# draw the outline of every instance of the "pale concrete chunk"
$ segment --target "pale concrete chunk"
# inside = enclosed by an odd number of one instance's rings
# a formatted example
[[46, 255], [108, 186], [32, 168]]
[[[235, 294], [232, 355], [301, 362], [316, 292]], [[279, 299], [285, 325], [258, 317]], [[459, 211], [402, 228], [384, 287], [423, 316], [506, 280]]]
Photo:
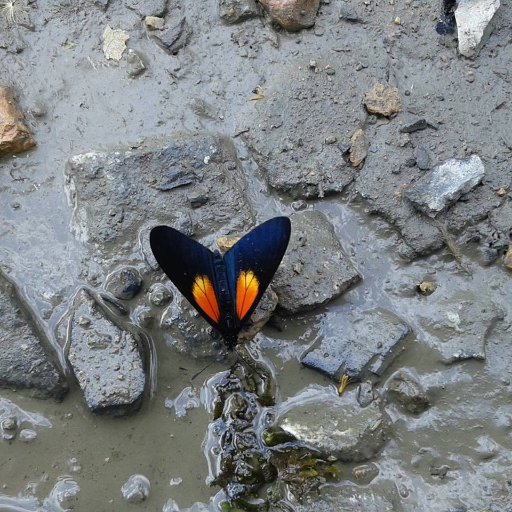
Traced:
[[477, 155], [473, 155], [467, 160], [450, 159], [439, 165], [423, 176], [406, 191], [405, 195], [413, 204], [416, 208], [432, 218], [456, 202], [463, 194], [467, 193], [480, 183], [485, 174], [485, 169], [482, 161]]
[[459, 0], [455, 14], [458, 32], [459, 52], [466, 57], [473, 57], [477, 55], [486, 39], [492, 30], [492, 22], [493, 18], [500, 6], [500, 0]]

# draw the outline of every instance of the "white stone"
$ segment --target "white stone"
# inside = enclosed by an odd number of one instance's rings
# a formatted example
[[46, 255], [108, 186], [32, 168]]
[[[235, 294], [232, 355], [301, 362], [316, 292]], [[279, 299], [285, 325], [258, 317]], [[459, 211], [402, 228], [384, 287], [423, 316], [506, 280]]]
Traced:
[[500, 0], [459, 0], [455, 13], [458, 35], [459, 52], [466, 57], [475, 57], [479, 52], [481, 47], [492, 30], [492, 20], [500, 5]]

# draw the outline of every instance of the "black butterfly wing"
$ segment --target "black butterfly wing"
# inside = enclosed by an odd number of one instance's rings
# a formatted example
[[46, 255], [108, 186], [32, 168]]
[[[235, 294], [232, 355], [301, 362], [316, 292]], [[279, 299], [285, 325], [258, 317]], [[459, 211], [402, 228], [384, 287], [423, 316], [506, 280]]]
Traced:
[[215, 271], [215, 256], [209, 249], [173, 228], [166, 226], [157, 226], [150, 231], [150, 246], [155, 257], [164, 272], [186, 298], [211, 325], [222, 331], [222, 312], [217, 293], [217, 279]]
[[226, 265], [228, 282], [233, 295], [234, 311], [237, 322], [241, 326], [251, 315], [272, 279], [280, 263], [288, 245], [291, 231], [290, 220], [286, 217], [276, 217], [265, 222], [255, 228], [240, 240], [225, 254], [224, 259]]

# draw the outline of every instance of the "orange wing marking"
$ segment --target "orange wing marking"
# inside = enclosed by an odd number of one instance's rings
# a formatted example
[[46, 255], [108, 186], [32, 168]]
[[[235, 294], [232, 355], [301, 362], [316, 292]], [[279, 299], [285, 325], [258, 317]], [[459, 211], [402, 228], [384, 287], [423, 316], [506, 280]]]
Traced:
[[204, 275], [198, 275], [195, 279], [192, 288], [192, 294], [197, 304], [208, 317], [215, 322], [218, 323], [220, 319], [220, 313], [218, 305], [213, 286], [209, 278]]
[[242, 320], [254, 303], [258, 295], [259, 287], [259, 282], [256, 276], [252, 271], [248, 270], [249, 271], [242, 271], [238, 276], [236, 288], [236, 312], [239, 319]]

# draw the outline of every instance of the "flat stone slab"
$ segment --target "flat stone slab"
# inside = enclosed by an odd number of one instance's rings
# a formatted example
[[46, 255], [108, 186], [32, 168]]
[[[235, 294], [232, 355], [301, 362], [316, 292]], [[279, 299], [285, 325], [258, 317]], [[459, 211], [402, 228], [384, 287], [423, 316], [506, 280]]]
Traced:
[[[315, 55], [315, 60], [308, 64], [309, 58], [302, 57], [272, 76], [264, 86], [261, 99], [250, 103], [248, 111], [243, 113], [237, 127], [237, 132], [246, 144], [270, 187], [293, 198], [318, 198], [341, 192], [352, 182], [357, 172], [346, 160], [346, 148], [353, 133], [364, 124], [366, 115], [361, 106], [361, 101], [371, 77], [364, 68], [357, 75], [351, 66], [343, 66], [332, 54], [324, 56]], [[359, 47], [360, 39], [357, 45], [351, 46], [352, 60], [371, 61], [378, 69], [387, 58], [382, 48]]]
[[429, 302], [418, 313], [419, 322], [429, 337], [426, 341], [440, 352], [442, 361], [447, 364], [468, 359], [476, 359], [481, 360], [485, 359], [485, 346], [489, 333], [498, 321], [504, 319], [504, 311], [495, 303], [482, 294], [476, 295], [472, 292], [460, 293], [460, 292], [435, 302], [435, 294], [429, 296]]
[[416, 208], [431, 217], [435, 217], [454, 203], [464, 194], [469, 192], [480, 183], [485, 175], [484, 165], [479, 156], [473, 155], [467, 160], [450, 159], [435, 167], [406, 189], [405, 195], [413, 204]]
[[324, 373], [338, 382], [343, 374], [347, 374], [352, 380], [361, 380], [365, 377], [375, 375], [380, 376], [398, 353], [405, 339], [411, 332], [411, 328], [391, 312], [381, 309], [359, 312], [347, 312], [342, 315], [342, 324], [338, 323], [331, 333], [326, 325], [327, 331], [317, 346], [303, 357], [301, 362], [306, 366]]
[[0, 387], [29, 389], [31, 395], [41, 398], [49, 398], [62, 399], [68, 390], [66, 381], [48, 357], [44, 347], [49, 348], [50, 344], [41, 330], [38, 329], [31, 310], [21, 297], [13, 283], [0, 271]]
[[81, 241], [101, 245], [118, 241], [128, 233], [137, 233], [138, 229], [150, 223], [166, 224], [198, 237], [209, 235], [219, 229], [240, 231], [252, 224], [252, 216], [245, 193], [247, 185], [231, 142], [209, 133], [194, 134], [178, 134], [165, 141], [153, 141], [141, 148], [127, 151], [93, 152], [77, 155], [70, 159], [66, 167], [66, 187], [70, 201], [74, 208], [72, 227], [75, 234]]
[[291, 239], [286, 253], [273, 281], [272, 287], [279, 297], [279, 306], [289, 314], [310, 310], [328, 302], [339, 296], [355, 284], [361, 280], [361, 276], [347, 257], [339, 240], [336, 236], [332, 225], [323, 213], [316, 211], [304, 211], [291, 216]]
[[333, 388], [324, 388], [312, 385], [302, 391], [282, 404], [277, 413], [277, 425], [300, 441], [314, 448], [327, 455], [332, 455], [346, 462], [367, 460], [375, 456], [388, 439], [388, 430], [389, 424], [387, 415], [381, 411], [378, 401], [373, 401], [367, 406], [363, 408], [357, 402], [355, 392], [346, 392], [340, 397]]
[[76, 295], [70, 308], [61, 320], [57, 328], [61, 340], [68, 348], [67, 357], [90, 410], [96, 413], [112, 413], [120, 415], [130, 412], [140, 406], [145, 386], [145, 374], [140, 344], [133, 333], [126, 330], [115, 323], [112, 316], [98, 300], [85, 289], [80, 289]]

